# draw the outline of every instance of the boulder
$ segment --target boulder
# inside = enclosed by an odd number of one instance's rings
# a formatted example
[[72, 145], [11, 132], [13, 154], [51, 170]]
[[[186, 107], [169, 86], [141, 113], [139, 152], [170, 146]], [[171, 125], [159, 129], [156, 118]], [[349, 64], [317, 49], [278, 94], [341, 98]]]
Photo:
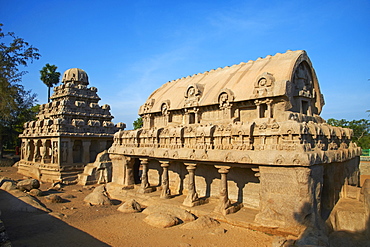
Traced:
[[40, 182], [38, 180], [34, 179], [25, 179], [27, 180], [23, 180], [17, 183], [17, 189], [21, 190], [22, 191], [29, 191], [33, 189], [38, 189], [40, 186]]
[[84, 199], [85, 202], [91, 205], [112, 205], [112, 203], [110, 199], [109, 198], [104, 185], [101, 185], [94, 189], [93, 192], [86, 196]]
[[0, 176], [0, 187], [3, 183], [4, 182], [10, 180], [5, 177], [1, 176]]
[[63, 200], [60, 196], [53, 194], [46, 196], [45, 199], [47, 202], [52, 203], [62, 203], [63, 201]]
[[56, 182], [52, 184], [50, 188], [47, 189], [50, 191], [58, 191], [62, 190], [62, 186], [61, 182]]
[[63, 196], [64, 198], [71, 199], [76, 198], [76, 196], [72, 194], [67, 194]]
[[181, 228], [188, 229], [197, 229], [212, 228], [217, 227], [221, 224], [218, 221], [208, 216], [202, 216], [197, 219], [197, 220], [184, 224]]
[[16, 185], [14, 181], [6, 181], [2, 182], [2, 184], [0, 188], [3, 190], [7, 191], [14, 190], [16, 189]]
[[36, 212], [39, 210], [45, 211], [46, 212], [50, 212], [50, 210], [41, 205], [37, 199], [33, 197], [28, 194], [21, 191], [15, 189], [8, 192], [12, 195], [9, 198], [7, 207], [13, 211], [32, 212]]
[[29, 191], [29, 195], [39, 197], [43, 195], [43, 192], [39, 189], [33, 189]]
[[178, 224], [181, 221], [176, 217], [168, 213], [153, 213], [144, 218], [144, 222], [155, 227], [162, 228], [167, 228]]
[[150, 215], [154, 213], [164, 213], [170, 214], [181, 220], [183, 222], [195, 221], [195, 216], [189, 212], [184, 209], [179, 208], [174, 206], [168, 205], [150, 205], [152, 206], [148, 206], [143, 212], [145, 214]]
[[134, 213], [143, 211], [141, 206], [136, 200], [132, 199], [131, 199], [122, 204], [117, 210], [124, 213]]

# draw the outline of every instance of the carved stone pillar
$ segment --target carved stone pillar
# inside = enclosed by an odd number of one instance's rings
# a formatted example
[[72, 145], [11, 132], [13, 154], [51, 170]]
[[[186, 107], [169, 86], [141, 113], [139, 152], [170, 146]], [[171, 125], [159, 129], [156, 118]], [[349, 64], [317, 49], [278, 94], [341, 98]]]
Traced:
[[188, 193], [186, 198], [183, 203], [184, 206], [192, 207], [200, 204], [197, 192], [196, 193], [195, 178], [195, 174], [196, 164], [192, 163], [184, 163], [186, 166], [186, 170], [187, 168], [189, 176], [188, 179]]
[[169, 165], [169, 161], [160, 161], [161, 165], [162, 169], [163, 167], [162, 180], [162, 186], [161, 184], [162, 189], [161, 193], [160, 198], [166, 199], [170, 198], [171, 193], [170, 192], [169, 183], [169, 179], [168, 168], [170, 164]]
[[229, 207], [230, 209], [231, 203], [228, 197], [228, 192], [227, 175], [228, 171], [229, 173], [230, 166], [215, 166], [218, 170], [219, 174], [220, 172], [221, 178], [219, 203], [216, 207], [214, 211], [219, 212], [225, 215], [229, 213], [228, 211]]
[[83, 141], [83, 153], [82, 162], [87, 164], [88, 163], [90, 162], [90, 149], [91, 141]]
[[56, 141], [52, 140], [52, 147], [51, 147], [52, 149], [51, 154], [52, 152], [51, 157], [51, 163], [55, 164], [59, 164], [60, 163], [59, 154], [58, 149], [59, 151], [58, 142], [59, 141]]
[[198, 109], [194, 108], [195, 112], [195, 123], [199, 123], [200, 121], [199, 117], [200, 119], [200, 115], [198, 113], [199, 109], [197, 108]]
[[272, 118], [273, 114], [272, 107], [273, 100], [269, 99], [266, 100], [267, 108], [268, 116], [266, 117], [271, 118]]
[[258, 117], [260, 118], [261, 116], [261, 101], [259, 100], [255, 100], [254, 102], [256, 106], [257, 110]]
[[36, 162], [41, 162], [41, 141], [40, 141], [36, 139], [35, 141], [35, 145], [33, 161]]
[[73, 144], [75, 144], [71, 141], [69, 140], [65, 142], [66, 152], [65, 151], [66, 159], [68, 164], [73, 164]]
[[47, 150], [46, 143], [46, 139], [42, 139], [41, 142], [40, 152], [41, 158], [41, 163], [45, 163], [45, 158], [47, 158]]
[[109, 154], [112, 164], [112, 182], [119, 185], [122, 185], [121, 189], [127, 190], [134, 189], [135, 182], [134, 175], [134, 167], [135, 159], [124, 155], [122, 154]]
[[150, 186], [150, 185], [148, 181], [148, 159], [146, 158], [140, 158], [141, 163], [142, 167], [141, 184], [140, 189], [139, 187], [138, 193], [149, 193], [153, 191], [153, 190]]
[[25, 157], [25, 142], [23, 141], [21, 142], [20, 155], [20, 160], [23, 160]]
[[134, 187], [135, 182], [134, 179], [134, 163], [135, 163], [134, 159], [130, 158], [126, 159], [125, 158], [125, 162], [124, 179], [124, 189], [133, 189]]
[[33, 140], [29, 140], [29, 144], [28, 157], [28, 161], [33, 161], [35, 155], [36, 149], [36, 144]]

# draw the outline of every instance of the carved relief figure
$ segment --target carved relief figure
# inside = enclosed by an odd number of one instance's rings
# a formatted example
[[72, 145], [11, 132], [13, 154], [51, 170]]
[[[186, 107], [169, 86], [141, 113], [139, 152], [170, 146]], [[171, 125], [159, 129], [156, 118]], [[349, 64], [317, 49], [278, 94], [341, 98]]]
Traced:
[[21, 159], [25, 159], [26, 155], [26, 147], [25, 142], [22, 142], [21, 145]]
[[57, 162], [58, 164], [58, 142], [54, 141], [53, 143], [52, 150], [52, 163], [56, 164]]

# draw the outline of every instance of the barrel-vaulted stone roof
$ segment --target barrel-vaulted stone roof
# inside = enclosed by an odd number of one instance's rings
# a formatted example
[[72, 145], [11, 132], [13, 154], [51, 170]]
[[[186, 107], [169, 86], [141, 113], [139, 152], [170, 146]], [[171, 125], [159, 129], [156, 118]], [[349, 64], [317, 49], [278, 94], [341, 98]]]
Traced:
[[199, 97], [199, 106], [204, 106], [217, 104], [220, 93], [227, 91], [233, 97], [233, 101], [237, 102], [256, 99], [265, 97], [256, 95], [255, 90], [256, 85], [261, 77], [270, 77], [270, 83], [274, 83], [270, 97], [283, 96], [292, 97], [293, 86], [292, 83], [295, 72], [299, 65], [303, 62], [311, 73], [312, 82], [315, 93], [315, 103], [316, 111], [319, 115], [324, 104], [323, 97], [320, 91], [317, 78], [311, 62], [304, 50], [290, 51], [288, 50], [285, 54], [278, 53], [273, 56], [268, 55], [264, 58], [259, 58], [254, 61], [251, 60], [246, 63], [242, 63], [228, 67], [220, 68], [202, 73], [167, 82], [151, 94], [144, 105], [139, 109], [139, 114], [160, 112], [163, 103], [167, 103], [168, 110], [174, 110], [186, 107], [186, 95], [190, 87], [194, 87], [198, 90], [194, 93]]

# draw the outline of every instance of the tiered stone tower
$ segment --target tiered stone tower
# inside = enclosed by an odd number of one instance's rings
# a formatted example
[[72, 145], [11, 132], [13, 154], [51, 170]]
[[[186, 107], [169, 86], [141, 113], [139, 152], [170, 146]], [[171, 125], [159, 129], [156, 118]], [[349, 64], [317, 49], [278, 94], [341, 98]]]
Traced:
[[73, 181], [82, 170], [86, 164], [94, 161], [98, 153], [109, 148], [113, 141], [113, 134], [119, 129], [124, 129], [125, 125], [121, 122], [115, 126], [111, 121], [113, 117], [110, 112], [110, 106], [106, 104], [100, 107], [98, 103], [100, 99], [97, 93], [97, 88], [93, 87], [88, 88], [89, 83], [87, 73], [80, 69], [74, 68], [66, 71], [63, 76], [61, 85], [54, 88], [54, 93], [51, 97], [52, 102], [40, 106], [40, 111], [37, 116], [37, 120], [25, 123], [24, 127], [24, 131], [20, 136], [22, 140], [21, 149], [21, 159], [18, 164], [18, 172], [22, 174], [46, 181]]

